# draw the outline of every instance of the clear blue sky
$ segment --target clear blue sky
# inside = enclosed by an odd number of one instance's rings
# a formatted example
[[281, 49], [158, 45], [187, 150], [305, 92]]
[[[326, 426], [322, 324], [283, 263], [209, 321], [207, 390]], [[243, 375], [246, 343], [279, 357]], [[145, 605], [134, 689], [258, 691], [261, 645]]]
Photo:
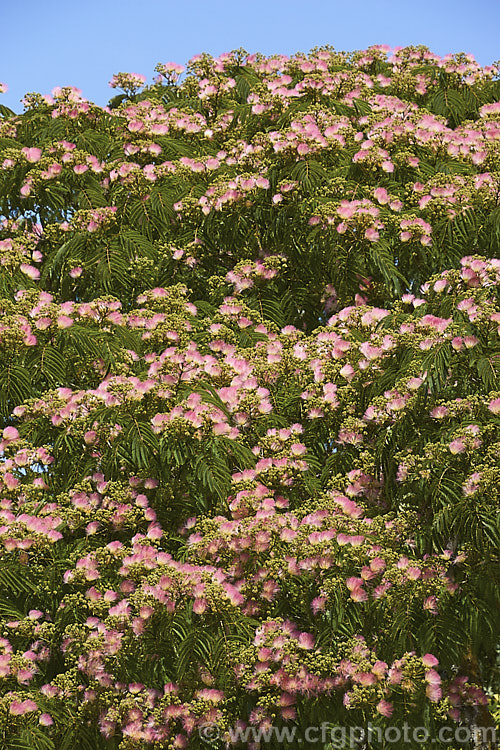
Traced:
[[121, 0], [0, 0], [0, 26], [2, 30], [0, 45], [0, 80], [8, 84], [9, 92], [0, 96], [0, 102], [21, 112], [20, 100], [27, 91], [49, 92], [55, 85], [73, 85], [81, 88], [85, 97], [103, 106], [113, 94], [107, 84], [114, 72], [140, 72], [151, 78], [156, 63], [173, 61], [184, 64], [193, 54], [205, 51], [216, 55], [242, 46], [250, 52], [294, 54], [318, 45], [329, 44], [340, 50], [363, 49], [372, 44], [406, 45], [423, 43], [439, 54], [464, 51], [473, 53], [481, 64], [486, 65], [500, 58], [500, 0], [292, 0]]

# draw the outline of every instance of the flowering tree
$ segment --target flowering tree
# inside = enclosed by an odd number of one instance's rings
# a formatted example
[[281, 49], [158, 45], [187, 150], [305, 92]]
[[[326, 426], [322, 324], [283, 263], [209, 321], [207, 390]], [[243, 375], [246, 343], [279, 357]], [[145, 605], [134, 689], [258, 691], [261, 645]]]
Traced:
[[[219, 57], [198, 55], [188, 65], [162, 64], [152, 86], [141, 75], [118, 73], [110, 84], [124, 90], [101, 109], [70, 87], [26, 96], [23, 115], [0, 108], [0, 401], [3, 435], [0, 445], [0, 732], [4, 748], [50, 750], [227, 747], [231, 727], [388, 725], [397, 722], [436, 730], [446, 724], [486, 727], [493, 724], [498, 592], [499, 385], [500, 89], [497, 67], [481, 68], [470, 55], [438, 57], [422, 47], [374, 48], [346, 55], [327, 47], [294, 57], [250, 55], [240, 50]], [[199, 731], [209, 723], [217, 730], [208, 737]]]

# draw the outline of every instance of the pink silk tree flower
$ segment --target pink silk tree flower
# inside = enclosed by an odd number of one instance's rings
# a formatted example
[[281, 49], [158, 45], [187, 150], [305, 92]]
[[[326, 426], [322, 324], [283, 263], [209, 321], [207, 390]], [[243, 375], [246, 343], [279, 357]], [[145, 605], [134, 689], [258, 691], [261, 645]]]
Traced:
[[20, 270], [27, 276], [33, 280], [38, 280], [40, 277], [40, 270], [30, 264], [22, 263], [20, 266]]
[[33, 163], [40, 161], [42, 152], [40, 148], [34, 147], [28, 148], [30, 147], [25, 147], [20, 150], [25, 156], [28, 162]]
[[376, 709], [378, 713], [387, 718], [389, 718], [392, 716], [394, 709], [392, 704], [383, 699], [377, 704]]

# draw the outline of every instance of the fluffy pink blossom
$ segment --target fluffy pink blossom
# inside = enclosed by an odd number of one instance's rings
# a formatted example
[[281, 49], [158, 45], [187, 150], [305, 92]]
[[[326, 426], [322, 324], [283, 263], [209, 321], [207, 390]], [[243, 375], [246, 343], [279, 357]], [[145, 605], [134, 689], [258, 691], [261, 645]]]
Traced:
[[464, 440], [456, 439], [449, 444], [449, 449], [452, 454], [459, 454], [464, 452], [465, 450], [465, 443], [462, 441]]
[[496, 415], [500, 413], [500, 397], [495, 399], [493, 399], [490, 403], [489, 401], [488, 407], [489, 411]]
[[29, 264], [23, 263], [20, 265], [20, 269], [25, 275], [34, 280], [38, 280], [40, 277], [40, 270]]
[[425, 667], [431, 668], [436, 666], [439, 664], [439, 660], [432, 654], [428, 653], [429, 654], [425, 654], [422, 658], [422, 662]]
[[42, 152], [40, 148], [34, 147], [25, 147], [20, 150], [25, 156], [28, 162], [33, 163], [40, 161]]
[[74, 322], [73, 318], [70, 317], [66, 315], [61, 315], [57, 317], [57, 326], [60, 328], [64, 329], [72, 326]]
[[37, 710], [37, 704], [32, 700], [28, 699], [20, 702], [15, 700], [10, 704], [9, 711], [12, 715], [19, 716]]
[[4, 428], [2, 433], [4, 440], [11, 441], [19, 439], [19, 433], [17, 429], [11, 426], [7, 426], [9, 427]]
[[392, 704], [388, 701], [383, 699], [379, 701], [376, 707], [377, 712], [388, 719], [392, 716], [394, 709]]

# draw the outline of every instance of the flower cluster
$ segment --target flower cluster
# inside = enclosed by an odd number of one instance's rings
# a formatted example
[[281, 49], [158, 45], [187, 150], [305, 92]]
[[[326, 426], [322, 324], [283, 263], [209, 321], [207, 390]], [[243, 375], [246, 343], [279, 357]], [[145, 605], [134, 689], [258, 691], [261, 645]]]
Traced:
[[498, 344], [500, 329], [497, 199], [500, 131], [495, 65], [482, 68], [468, 55], [438, 57], [424, 47], [374, 47], [348, 55], [326, 47], [292, 56], [234, 53], [196, 56], [187, 65], [159, 63], [153, 85], [137, 74], [117, 73], [110, 86], [124, 90], [102, 110], [71, 87], [26, 96], [27, 113], [0, 121], [0, 541], [0, 731], [10, 746], [44, 746], [116, 744], [125, 750], [198, 747], [198, 730], [211, 723], [228, 744], [230, 726], [302, 725], [311, 712], [346, 724], [408, 720], [414, 727], [455, 721], [487, 726], [495, 659], [498, 490], [499, 423]]

